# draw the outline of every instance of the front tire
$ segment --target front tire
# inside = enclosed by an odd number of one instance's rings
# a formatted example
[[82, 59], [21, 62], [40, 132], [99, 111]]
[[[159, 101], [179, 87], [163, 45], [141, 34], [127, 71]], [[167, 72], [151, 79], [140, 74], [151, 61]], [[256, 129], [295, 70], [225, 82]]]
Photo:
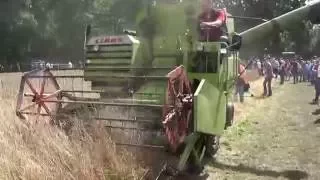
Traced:
[[216, 154], [220, 147], [220, 136], [210, 136], [207, 138], [206, 145], [206, 150], [205, 155], [210, 158], [213, 158]]
[[226, 122], [225, 129], [226, 129], [231, 126], [233, 125], [234, 119], [234, 107], [233, 103], [228, 103], [226, 109]]

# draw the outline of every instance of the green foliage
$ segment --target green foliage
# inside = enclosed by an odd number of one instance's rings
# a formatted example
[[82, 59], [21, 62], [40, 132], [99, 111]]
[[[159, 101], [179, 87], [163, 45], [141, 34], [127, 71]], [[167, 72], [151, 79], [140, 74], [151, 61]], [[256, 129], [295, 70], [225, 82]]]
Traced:
[[63, 1], [49, 0], [16, 0], [14, 1], [0, 1], [0, 8], [1, 15], [0, 20], [0, 37], [2, 41], [0, 43], [0, 63], [5, 63], [13, 64], [17, 61], [22, 61], [28, 59], [28, 57], [47, 57], [67, 59], [80, 60], [83, 54], [82, 45], [83, 45], [85, 25], [90, 23], [96, 26], [101, 26], [110, 34], [119, 33], [127, 22], [132, 22], [139, 9], [143, 0], [67, 0]]

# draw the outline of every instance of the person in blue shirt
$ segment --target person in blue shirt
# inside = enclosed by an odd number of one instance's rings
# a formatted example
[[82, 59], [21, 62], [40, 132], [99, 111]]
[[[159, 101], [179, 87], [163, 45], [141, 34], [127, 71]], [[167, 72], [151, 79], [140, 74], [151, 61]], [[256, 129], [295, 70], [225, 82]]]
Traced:
[[310, 80], [310, 69], [311, 65], [310, 61], [307, 61], [304, 65], [304, 81], [305, 81], [309, 82]]

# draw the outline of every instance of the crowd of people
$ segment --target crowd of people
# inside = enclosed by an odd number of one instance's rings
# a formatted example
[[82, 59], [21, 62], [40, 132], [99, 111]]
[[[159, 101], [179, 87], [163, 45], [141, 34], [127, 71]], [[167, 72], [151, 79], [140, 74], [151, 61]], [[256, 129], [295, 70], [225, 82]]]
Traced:
[[[263, 58], [253, 57], [250, 59], [249, 64], [251, 68], [257, 69], [260, 76], [264, 76], [263, 87], [263, 96], [267, 97], [272, 96], [272, 81], [278, 79], [281, 81], [279, 82], [282, 86], [286, 81], [292, 80], [294, 84], [302, 82], [308, 82], [314, 85], [316, 93], [312, 103], [317, 104], [319, 100], [320, 90], [320, 68], [319, 64], [320, 60], [317, 56], [315, 56], [309, 59], [305, 59], [300, 56], [295, 55], [291, 57], [273, 57], [268, 55]], [[240, 73], [236, 85], [236, 94], [240, 96], [240, 102], [244, 102], [244, 93], [249, 83], [246, 79], [246, 72], [245, 65], [240, 63], [239, 68]]]

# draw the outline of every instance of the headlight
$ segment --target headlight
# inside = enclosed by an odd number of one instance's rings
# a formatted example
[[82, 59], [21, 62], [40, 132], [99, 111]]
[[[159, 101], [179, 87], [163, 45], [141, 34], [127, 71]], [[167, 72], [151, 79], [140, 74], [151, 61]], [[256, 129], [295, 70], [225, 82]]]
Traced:
[[86, 60], [86, 64], [88, 64], [92, 62], [90, 60]]
[[93, 48], [94, 51], [99, 51], [99, 46], [97, 45], [96, 44]]
[[198, 51], [203, 51], [203, 44], [202, 43], [198, 43], [196, 48], [197, 48]]
[[223, 54], [227, 54], [227, 49], [223, 48], [224, 49], [220, 49], [220, 53]]

